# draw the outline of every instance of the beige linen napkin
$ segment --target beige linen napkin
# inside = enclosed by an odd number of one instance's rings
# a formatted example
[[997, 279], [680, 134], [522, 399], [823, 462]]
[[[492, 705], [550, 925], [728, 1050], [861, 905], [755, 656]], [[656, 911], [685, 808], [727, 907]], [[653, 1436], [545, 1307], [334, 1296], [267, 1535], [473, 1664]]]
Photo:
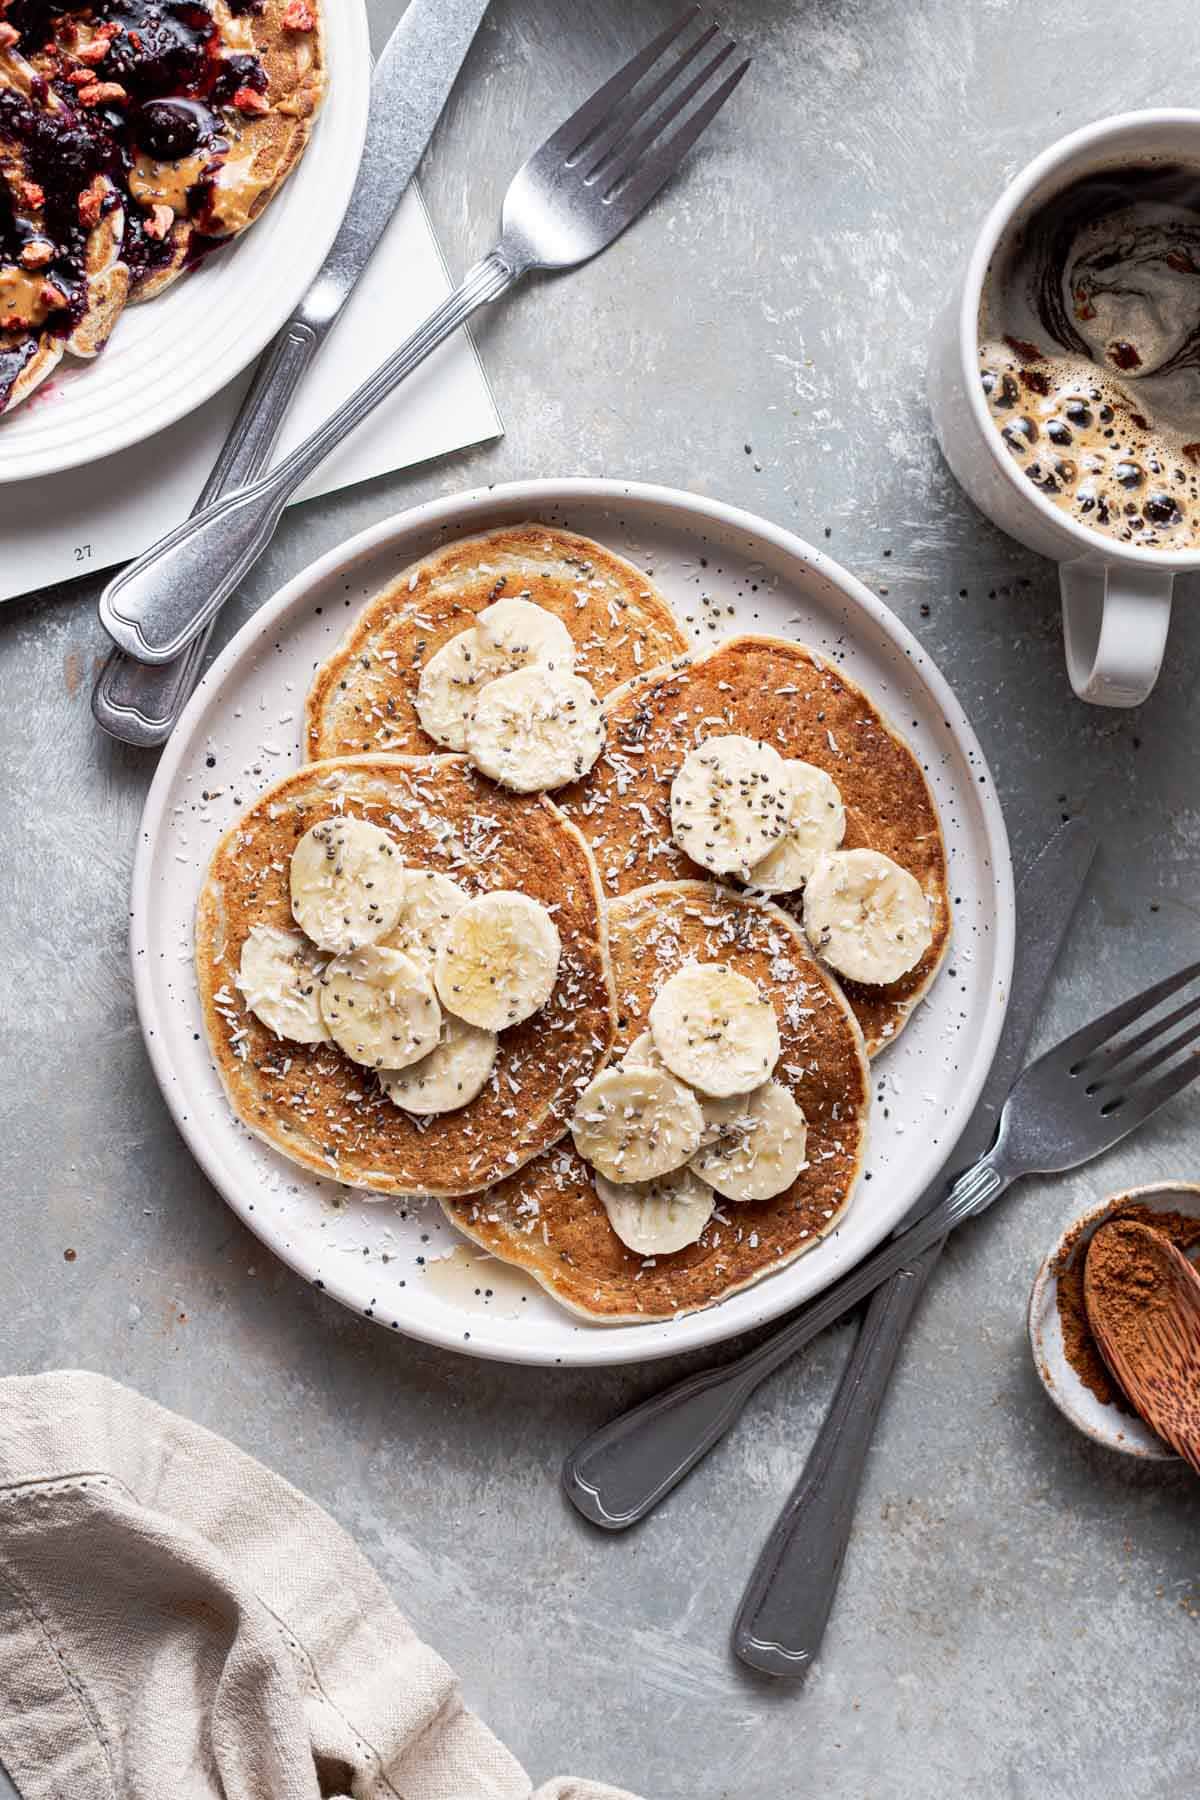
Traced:
[[[25, 1800], [307, 1800], [344, 1795], [359, 1800], [529, 1800], [531, 1783], [513, 1757], [463, 1705], [454, 1674], [412, 1631], [363, 1557], [331, 1518], [282, 1479], [217, 1436], [98, 1375], [62, 1372], [0, 1381], [0, 1758]], [[539, 1790], [538, 1800], [633, 1800], [604, 1784], [558, 1779]]]

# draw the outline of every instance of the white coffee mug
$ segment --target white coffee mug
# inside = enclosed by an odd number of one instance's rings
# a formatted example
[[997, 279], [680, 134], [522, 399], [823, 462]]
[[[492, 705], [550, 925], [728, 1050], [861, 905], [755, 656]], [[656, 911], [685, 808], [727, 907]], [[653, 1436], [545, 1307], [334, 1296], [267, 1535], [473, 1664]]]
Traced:
[[1128, 707], [1142, 703], [1154, 686], [1166, 646], [1175, 573], [1200, 568], [1200, 551], [1166, 552], [1124, 545], [1076, 522], [1037, 490], [1008, 452], [988, 409], [979, 374], [979, 309], [984, 281], [997, 247], [1024, 218], [1082, 177], [1113, 168], [1177, 161], [1200, 168], [1200, 111], [1163, 109], [1110, 117], [1081, 129], [1052, 145], [1013, 181], [991, 211], [969, 256], [964, 274], [935, 326], [929, 374], [929, 398], [935, 429], [949, 467], [975, 504], [1010, 536], [1059, 562], [1067, 669], [1076, 695], [1095, 704]]

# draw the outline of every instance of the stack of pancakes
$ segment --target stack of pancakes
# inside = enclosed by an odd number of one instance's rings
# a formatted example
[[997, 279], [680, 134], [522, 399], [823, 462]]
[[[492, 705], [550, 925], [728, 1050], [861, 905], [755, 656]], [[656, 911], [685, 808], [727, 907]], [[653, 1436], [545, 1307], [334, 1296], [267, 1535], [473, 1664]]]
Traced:
[[304, 150], [322, 93], [324, 64], [319, 0], [89, 0], [9, 0], [0, 9], [0, 413], [23, 402], [67, 354], [95, 357], [126, 304], [153, 298], [212, 242], [237, 235], [258, 217]]
[[[933, 800], [915, 755], [841, 670], [789, 640], [740, 636], [694, 657], [668, 605], [645, 574], [601, 546], [557, 528], [528, 523], [456, 542], [426, 557], [372, 600], [313, 679], [304, 742], [312, 763], [268, 790], [219, 845], [200, 900], [196, 956], [209, 1038], [232, 1105], [248, 1126], [306, 1167], [379, 1193], [438, 1196], [451, 1222], [494, 1254], [525, 1269], [564, 1305], [597, 1322], [649, 1321], [705, 1306], [783, 1266], [821, 1240], [846, 1212], [863, 1166], [870, 1099], [868, 1059], [894, 1041], [932, 981], [948, 946], [950, 919], [945, 852]], [[563, 942], [563, 962], [547, 1009], [502, 1035], [497, 1076], [474, 1101], [454, 1112], [413, 1120], [332, 1046], [283, 1044], [248, 1011], [235, 982], [241, 945], [252, 923], [290, 924], [286, 869], [294, 844], [314, 823], [349, 811], [384, 825], [401, 839], [405, 863], [446, 873], [470, 894], [517, 887], [551, 908]], [[756, 1203], [719, 1203], [698, 1241], [668, 1255], [640, 1256], [619, 1240], [567, 1130], [580, 1092], [645, 1031], [650, 1007], [667, 978], [690, 961], [723, 963], [752, 981], [778, 1017], [781, 1051], [775, 1073], [807, 1120], [807, 1163], [785, 1192]], [[915, 970], [886, 989], [842, 983], [814, 957], [791, 895], [778, 902], [711, 878], [670, 837], [670, 785], [687, 750], [708, 737], [743, 733], [829, 772], [846, 803], [846, 846], [881, 850], [913, 873], [929, 903], [933, 940]], [[604, 701], [607, 744], [590, 775], [555, 796], [507, 794], [424, 736], [414, 702], [421, 671], [433, 654], [499, 596], [531, 600], [562, 618], [576, 644], [578, 663]]]

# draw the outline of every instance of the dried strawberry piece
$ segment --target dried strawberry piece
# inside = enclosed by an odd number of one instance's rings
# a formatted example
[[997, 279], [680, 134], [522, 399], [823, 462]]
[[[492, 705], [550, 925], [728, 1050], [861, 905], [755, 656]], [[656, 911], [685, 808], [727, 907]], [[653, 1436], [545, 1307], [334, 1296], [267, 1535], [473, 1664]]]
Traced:
[[45, 206], [45, 193], [41, 185], [32, 181], [22, 180], [18, 185], [20, 198], [24, 206], [32, 210], [39, 210]]
[[0, 22], [0, 50], [8, 49], [19, 41], [20, 34], [12, 25], [6, 22]]
[[39, 293], [41, 301], [49, 310], [58, 310], [66, 307], [69, 303], [67, 295], [52, 282], [44, 282]]
[[315, 30], [316, 20], [306, 0], [290, 0], [282, 13], [281, 22], [284, 29], [298, 32], [307, 33]]
[[257, 92], [248, 85], [237, 88], [232, 98], [232, 104], [239, 111], [248, 114], [262, 115], [270, 111], [270, 103], [266, 96]]

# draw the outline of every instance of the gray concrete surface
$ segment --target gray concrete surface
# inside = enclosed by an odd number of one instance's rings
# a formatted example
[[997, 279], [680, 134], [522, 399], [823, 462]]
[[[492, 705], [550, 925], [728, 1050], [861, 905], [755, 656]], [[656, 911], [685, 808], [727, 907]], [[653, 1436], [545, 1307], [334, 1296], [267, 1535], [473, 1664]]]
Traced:
[[[604, 1776], [651, 1796], [1073, 1799], [1197, 1792], [1195, 1701], [1200, 1601], [1196, 1490], [1181, 1470], [1142, 1472], [1072, 1436], [1037, 1387], [1024, 1340], [1024, 1304], [1039, 1255], [1058, 1227], [1098, 1193], [1140, 1180], [1200, 1174], [1196, 1102], [1183, 1102], [1093, 1172], [1024, 1189], [954, 1244], [930, 1290], [887, 1406], [826, 1651], [803, 1693], [762, 1686], [730, 1659], [727, 1630], [745, 1575], [806, 1450], [849, 1340], [838, 1331], [772, 1384], [703, 1472], [635, 1536], [599, 1540], [559, 1501], [556, 1464], [572, 1440], [672, 1371], [577, 1373], [484, 1367], [393, 1338], [330, 1304], [273, 1261], [208, 1188], [173, 1131], [142, 1052], [127, 979], [124, 918], [133, 835], [152, 763], [99, 740], [87, 710], [88, 675], [104, 647], [88, 584], [7, 606], [0, 617], [3, 808], [0, 1361], [7, 1372], [79, 1364], [106, 1371], [231, 1436], [313, 1494], [358, 1538], [416, 1624], [460, 1669], [469, 1697], [540, 1777], [567, 1770]], [[1004, 178], [1066, 128], [1124, 107], [1194, 103], [1200, 59], [1183, 0], [832, 0], [729, 0], [724, 15], [756, 56], [737, 106], [656, 214], [586, 271], [520, 296], [480, 332], [508, 431], [497, 445], [293, 513], [249, 587], [251, 605], [315, 555], [390, 511], [458, 487], [534, 474], [624, 474], [714, 492], [819, 538], [880, 591], [933, 651], [975, 722], [994, 767], [1019, 860], [1067, 809], [1088, 809], [1107, 847], [1043, 1022], [1054, 1033], [1196, 951], [1200, 846], [1194, 702], [1200, 647], [1196, 582], [1183, 582], [1164, 679], [1138, 714], [1091, 711], [1071, 700], [1062, 666], [1053, 572], [983, 523], [939, 464], [922, 399], [925, 328], [967, 238]], [[485, 245], [509, 170], [564, 110], [673, 11], [675, 0], [497, 0], [424, 167], [424, 191], [454, 270]], [[380, 0], [373, 21], [380, 42], [399, 6]]]

